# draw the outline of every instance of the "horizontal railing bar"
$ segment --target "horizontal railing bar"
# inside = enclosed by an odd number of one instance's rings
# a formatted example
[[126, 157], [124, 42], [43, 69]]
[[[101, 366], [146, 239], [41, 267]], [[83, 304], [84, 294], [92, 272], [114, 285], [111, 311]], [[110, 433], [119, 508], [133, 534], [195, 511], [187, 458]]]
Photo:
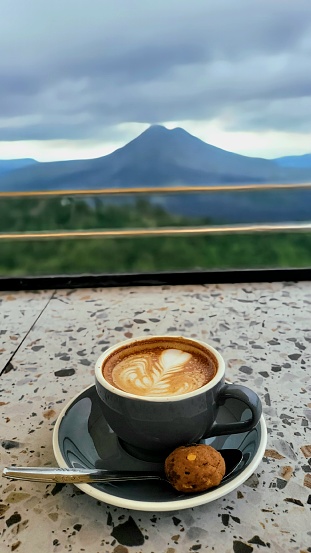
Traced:
[[309, 183], [287, 183], [247, 184], [221, 185], [210, 185], [204, 186], [200, 185], [188, 186], [172, 186], [117, 188], [94, 189], [80, 190], [51, 190], [29, 191], [0, 191], [0, 198], [35, 197], [91, 196], [102, 195], [116, 195], [139, 194], [162, 194], [185, 193], [212, 192], [256, 191], [278, 190], [305, 189], [311, 189], [311, 182]]
[[311, 230], [311, 222], [306, 222], [294, 223], [267, 223], [258, 225], [253, 224], [220, 225], [193, 227], [181, 227], [134, 229], [88, 230], [56, 231], [39, 231], [20, 233], [0, 233], [0, 240], [30, 240], [53, 239], [103, 238], [129, 238], [155, 236], [169, 236], [210, 235], [246, 233], [253, 233], [302, 232]]

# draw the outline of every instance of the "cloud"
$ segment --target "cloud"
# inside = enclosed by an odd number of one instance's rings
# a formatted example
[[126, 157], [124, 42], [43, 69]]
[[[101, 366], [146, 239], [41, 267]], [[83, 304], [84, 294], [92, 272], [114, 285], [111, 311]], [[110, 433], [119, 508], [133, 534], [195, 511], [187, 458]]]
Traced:
[[0, 141], [21, 140], [81, 139], [104, 140], [109, 136], [112, 141], [120, 137], [120, 124], [135, 123], [144, 124], [186, 120], [220, 120], [224, 128], [237, 131], [272, 130], [307, 132], [311, 122], [311, 78], [309, 69], [311, 50], [311, 0], [272, 2], [268, 0], [219, 0], [211, 4], [205, 0], [177, 0], [163, 1], [117, 0], [113, 2], [106, 0], [56, 0], [52, 3], [43, 3], [38, 0], [2, 0], [0, 23]]

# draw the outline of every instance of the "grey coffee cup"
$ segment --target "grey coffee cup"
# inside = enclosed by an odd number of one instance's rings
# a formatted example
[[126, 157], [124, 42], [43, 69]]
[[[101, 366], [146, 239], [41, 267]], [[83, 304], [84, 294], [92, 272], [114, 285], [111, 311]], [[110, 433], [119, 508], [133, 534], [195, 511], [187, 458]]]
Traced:
[[[262, 409], [260, 400], [256, 393], [245, 386], [225, 383], [225, 363], [223, 357], [212, 347], [202, 342], [178, 336], [153, 336], [129, 340], [117, 344], [106, 350], [97, 360], [95, 368], [95, 383], [103, 414], [108, 424], [118, 437], [125, 448], [130, 453], [142, 457], [145, 453], [162, 455], [181, 445], [198, 442], [201, 438], [245, 432], [249, 431], [256, 426], [261, 416]], [[118, 388], [107, 381], [103, 374], [103, 370], [108, 359], [120, 352], [124, 352], [124, 347], [130, 354], [131, 348], [138, 344], [145, 344], [147, 348], [149, 343], [158, 340], [172, 345], [176, 339], [181, 340], [186, 345], [197, 346], [200, 351], [205, 351], [216, 360], [216, 374], [208, 383], [193, 391], [182, 395], [154, 397], [133, 395]], [[250, 409], [250, 419], [221, 424], [216, 421], [218, 408], [231, 398], [236, 399]]]

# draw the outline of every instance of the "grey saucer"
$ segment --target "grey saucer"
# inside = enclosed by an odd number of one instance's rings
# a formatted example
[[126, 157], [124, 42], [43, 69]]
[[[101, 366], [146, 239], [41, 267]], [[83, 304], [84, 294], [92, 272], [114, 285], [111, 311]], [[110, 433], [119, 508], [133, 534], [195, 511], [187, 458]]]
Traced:
[[[223, 496], [237, 488], [254, 472], [261, 460], [265, 451], [267, 436], [265, 421], [262, 416], [256, 428], [249, 432], [211, 438], [201, 442], [211, 445], [217, 449], [238, 448], [243, 452], [243, 461], [227, 481], [217, 487], [199, 494], [182, 494], [176, 491], [168, 483], [157, 481], [125, 482], [102, 484], [83, 484], [77, 485], [81, 490], [101, 501], [124, 508], [148, 511], [166, 511], [184, 509], [210, 502]], [[73, 398], [61, 412], [54, 428], [53, 439], [54, 454], [60, 467], [98, 468], [116, 470], [156, 470], [160, 468], [160, 463], [140, 460], [131, 455], [124, 450], [115, 434], [109, 427], [102, 414], [95, 386], [90, 386]], [[244, 409], [241, 403], [235, 400], [228, 400], [225, 406], [220, 408], [218, 419], [221, 423], [237, 421], [248, 417], [248, 410]]]

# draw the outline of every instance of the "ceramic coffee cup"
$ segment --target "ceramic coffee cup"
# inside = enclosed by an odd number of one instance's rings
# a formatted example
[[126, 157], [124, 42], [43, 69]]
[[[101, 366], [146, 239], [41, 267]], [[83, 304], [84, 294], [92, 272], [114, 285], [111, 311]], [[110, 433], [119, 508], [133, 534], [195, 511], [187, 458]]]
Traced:
[[[107, 423], [120, 439], [122, 444], [130, 452], [139, 455], [145, 452], [164, 453], [184, 444], [193, 443], [208, 437], [249, 431], [257, 425], [262, 411], [260, 399], [254, 391], [242, 385], [229, 384], [225, 382], [225, 362], [220, 353], [206, 343], [179, 336], [149, 336], [119, 343], [106, 350], [97, 360], [95, 370], [95, 380], [97, 392], [101, 400], [100, 404]], [[243, 403], [249, 414], [249, 419], [225, 424], [216, 421], [219, 406], [223, 405], [231, 397]]]

